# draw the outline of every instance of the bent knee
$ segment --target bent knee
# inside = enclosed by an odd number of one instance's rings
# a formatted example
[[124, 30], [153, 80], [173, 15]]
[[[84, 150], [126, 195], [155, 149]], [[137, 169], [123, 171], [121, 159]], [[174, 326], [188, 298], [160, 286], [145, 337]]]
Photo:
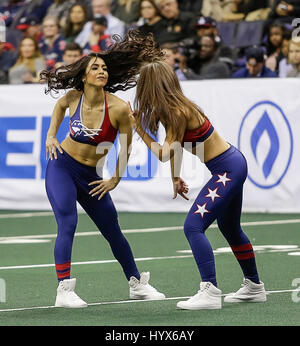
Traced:
[[189, 237], [189, 235], [195, 232], [199, 232], [204, 233], [205, 229], [202, 224], [196, 223], [191, 220], [188, 217], [185, 221], [184, 226], [184, 232], [187, 238]]

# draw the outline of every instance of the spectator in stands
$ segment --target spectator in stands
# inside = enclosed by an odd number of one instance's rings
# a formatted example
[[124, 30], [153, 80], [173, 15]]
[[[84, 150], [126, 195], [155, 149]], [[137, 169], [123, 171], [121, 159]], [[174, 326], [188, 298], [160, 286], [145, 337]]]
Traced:
[[168, 64], [173, 67], [174, 70], [177, 76], [180, 81], [187, 80], [193, 80], [198, 79], [198, 77], [191, 69], [186, 66], [186, 57], [181, 54], [176, 46], [176, 43], [175, 45], [171, 43], [166, 43], [160, 46], [165, 54], [165, 59]]
[[30, 15], [27, 17], [25, 17], [20, 20], [20, 24], [17, 25], [17, 29], [22, 31], [24, 37], [31, 37], [37, 42], [39, 42], [43, 34], [42, 35], [41, 27], [40, 23], [38, 19], [35, 15]]
[[[93, 18], [98, 17], [105, 16], [107, 20], [108, 24], [107, 30], [106, 30], [105, 34], [112, 35], [116, 34], [122, 36], [125, 34], [125, 25], [122, 21], [115, 17], [111, 13], [110, 6], [111, 0], [92, 0], [92, 6]], [[88, 21], [85, 25], [82, 31], [75, 40], [76, 43], [80, 44], [81, 48], [85, 46], [89, 39], [90, 34], [92, 30], [92, 21]]]
[[234, 0], [233, 2], [232, 13], [228, 13], [223, 19], [227, 21], [234, 20], [244, 20], [248, 21], [263, 20], [267, 19], [272, 9], [269, 6], [269, 0]]
[[85, 46], [83, 48], [83, 55], [87, 55], [92, 52], [98, 52], [107, 50], [108, 47], [112, 44], [112, 40], [110, 35], [106, 34], [105, 33], [107, 29], [107, 19], [103, 16], [101, 17], [96, 17], [93, 21], [91, 35], [90, 33], [89, 39]]
[[9, 73], [9, 80], [10, 84], [39, 83], [39, 75], [42, 70], [45, 69], [46, 65], [44, 58], [43, 58], [38, 46], [34, 39], [25, 37], [21, 41], [17, 60], [14, 66], [10, 68]]
[[132, 24], [138, 21], [139, 17], [139, 14], [140, 0], [117, 0], [115, 3], [115, 7], [113, 12], [112, 12], [114, 16], [115, 16], [128, 25]]
[[292, 18], [296, 17], [300, 17], [300, 4], [299, 0], [284, 0], [286, 1], [279, 0], [275, 0], [270, 14], [270, 18], [273, 19], [277, 18], [281, 20], [282, 21], [291, 23]]
[[246, 52], [246, 67], [240, 69], [233, 74], [232, 78], [271, 78], [278, 77], [277, 74], [265, 66], [265, 61], [264, 50], [262, 47], [258, 47], [254, 46], [247, 49]]
[[16, 61], [16, 53], [14, 48], [11, 44], [3, 42], [0, 41], [0, 84], [7, 84], [8, 82], [8, 73], [9, 69], [13, 66]]
[[199, 46], [195, 56], [191, 57], [188, 61], [188, 65], [195, 73], [199, 75], [198, 79], [208, 79], [227, 78], [231, 76], [230, 70], [227, 64], [221, 61], [217, 53], [218, 47], [218, 43], [215, 39], [213, 35], [206, 36], [201, 37], [198, 42]]
[[194, 36], [195, 31], [196, 15], [192, 13], [180, 11], [177, 0], [156, 0], [157, 5], [161, 12], [162, 16], [166, 19], [167, 23], [167, 30], [162, 32], [160, 36], [161, 42], [178, 42], [182, 41], [187, 38]]
[[288, 73], [293, 69], [292, 65], [290, 64], [288, 59], [290, 42], [291, 42], [291, 33], [287, 31], [284, 35], [282, 45], [282, 50], [281, 50], [284, 57], [280, 62], [279, 65], [279, 74], [278, 72], [279, 77], [283, 78], [287, 77]]
[[80, 3], [75, 3], [71, 8], [69, 13], [64, 31], [64, 35], [67, 42], [71, 42], [75, 41], [76, 37], [80, 34], [88, 20], [87, 7], [84, 5]]
[[179, 10], [185, 12], [189, 12], [193, 13], [197, 15], [200, 15], [202, 11], [203, 1], [204, 0], [181, 0], [178, 2], [179, 8]]
[[139, 27], [138, 28], [142, 33], [146, 35], [151, 32], [153, 35], [156, 41], [160, 44], [162, 43], [161, 38], [161, 33], [167, 30], [167, 25], [166, 21], [162, 18], [160, 11], [155, 2], [155, 0], [142, 0], [140, 3], [140, 14], [141, 18], [143, 18], [145, 22], [146, 23]]
[[234, 6], [234, 0], [226, 1], [228, 0], [202, 0], [202, 3], [201, 14], [207, 17], [212, 17], [214, 20], [219, 21], [224, 21], [226, 17], [228, 14], [232, 14], [233, 4]]
[[278, 74], [279, 66], [280, 61], [284, 58], [282, 51], [283, 38], [286, 31], [284, 24], [279, 21], [275, 21], [269, 26], [268, 31], [268, 37], [266, 46], [267, 50], [267, 57], [268, 57], [265, 63], [267, 67]]
[[48, 8], [46, 16], [50, 16], [57, 17], [60, 28], [65, 28], [66, 23], [68, 18], [71, 7], [76, 3], [76, 0], [54, 0], [52, 5]]
[[57, 68], [64, 65], [69, 65], [79, 60], [83, 55], [83, 51], [81, 47], [76, 43], [75, 42], [71, 42], [66, 44], [66, 47], [63, 54], [63, 61], [61, 62], [56, 63], [55, 68]]
[[210, 17], [200, 16], [196, 24], [196, 35], [198, 40], [203, 36], [213, 36], [218, 46], [217, 50], [217, 54], [220, 59], [227, 64], [231, 71], [232, 71], [234, 63], [236, 56], [234, 49], [233, 49], [228, 46], [226, 46], [219, 35], [218, 29], [217, 27], [217, 23], [214, 19]]
[[12, 29], [16, 28], [22, 18], [27, 17], [30, 15], [33, 15], [37, 17], [39, 22], [42, 22], [42, 20], [45, 16], [49, 7], [52, 3], [53, 0], [36, 0], [26, 1], [10, 0], [10, 1], [4, 13], [6, 17], [6, 25]]
[[59, 32], [59, 25], [57, 17], [47, 16], [43, 19], [42, 28], [43, 35], [39, 43], [39, 47], [43, 56], [46, 61], [46, 67], [49, 71], [54, 67], [57, 62], [61, 62], [62, 60], [63, 53], [65, 49], [66, 43], [64, 36]]
[[289, 48], [289, 52], [288, 57], [289, 61], [292, 66], [292, 70], [288, 72], [287, 77], [300, 77], [300, 41], [296, 40], [298, 41], [291, 40], [290, 43]]

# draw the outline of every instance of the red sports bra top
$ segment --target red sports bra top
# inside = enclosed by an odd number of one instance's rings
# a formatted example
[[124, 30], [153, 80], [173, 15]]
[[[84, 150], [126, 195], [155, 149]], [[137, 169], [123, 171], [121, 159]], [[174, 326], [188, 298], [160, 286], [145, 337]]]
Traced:
[[214, 130], [214, 128], [208, 119], [206, 117], [206, 119], [203, 125], [196, 129], [190, 130], [186, 130], [182, 141], [182, 144], [187, 142], [191, 143], [195, 145], [196, 143], [205, 141], [211, 134]]

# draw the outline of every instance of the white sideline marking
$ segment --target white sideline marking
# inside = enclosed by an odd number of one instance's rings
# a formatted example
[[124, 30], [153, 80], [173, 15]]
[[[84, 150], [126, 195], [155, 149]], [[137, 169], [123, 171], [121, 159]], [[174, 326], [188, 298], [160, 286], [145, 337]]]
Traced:
[[[182, 230], [184, 226], [174, 226], [170, 227], [164, 227], [150, 228], [132, 229], [122, 230], [122, 233], [126, 234], [137, 233], [159, 232], [168, 231]], [[293, 224], [300, 223], [300, 219], [289, 219], [287, 220], [260, 221], [245, 222], [241, 223], [241, 226], [251, 226], [270, 225], [289, 224]], [[18, 239], [28, 239], [35, 238], [33, 239], [50, 238], [56, 238], [57, 234], [32, 235], [16, 236], [0, 237], [0, 242], [1, 240]], [[75, 236], [88, 236], [101, 235], [100, 231], [92, 231], [88, 232], [75, 232]], [[208, 228], [218, 228], [217, 224], [213, 224]], [[1, 219], [1, 214], [0, 217]]]
[[[53, 264], [46, 264], [28, 265], [8, 266], [6, 266], [0, 267], [0, 270], [19, 269], [41, 268], [49, 267], [53, 267], [56, 265], [52, 263]], [[135, 261], [149, 261], [156, 260], [171, 259], [186, 258], [190, 258], [194, 256], [190, 255], [180, 255], [178, 256], [174, 256], [156, 257], [136, 258], [135, 257]], [[96, 264], [117, 263], [119, 262], [116, 260], [94, 260], [96, 261], [76, 262], [72, 262], [72, 266], [75, 265]]]
[[[158, 301], [156, 300], [124, 300], [122, 301], [101, 302], [93, 303], [89, 303], [88, 306], [111, 305], [114, 304], [121, 304], [132, 303], [145, 302]], [[28, 310], [49, 309], [55, 308], [55, 306], [38, 306], [36, 307], [29, 307], [17, 308], [5, 309], [1, 309], [0, 312], [24, 311]], [[300, 289], [292, 289], [290, 290], [284, 290], [266, 291], [267, 295], [271, 294], [282, 293], [296, 292], [300, 291]], [[187, 296], [183, 297], [172, 297], [166, 298], [163, 300], [172, 300], [189, 299], [190, 297], [191, 296]], [[223, 298], [224, 297], [228, 294], [222, 294]], [[162, 301], [161, 299], [160, 302]]]

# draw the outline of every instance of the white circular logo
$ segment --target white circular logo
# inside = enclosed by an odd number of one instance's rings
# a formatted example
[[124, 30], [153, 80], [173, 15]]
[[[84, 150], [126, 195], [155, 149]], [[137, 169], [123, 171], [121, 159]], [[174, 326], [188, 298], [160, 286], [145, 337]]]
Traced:
[[251, 107], [244, 117], [240, 127], [238, 139], [238, 148], [242, 151], [246, 158], [248, 163], [248, 177], [250, 181], [258, 187], [267, 189], [277, 186], [283, 179], [289, 167], [291, 161], [293, 150], [293, 138], [291, 128], [288, 121], [281, 108], [273, 102], [267, 101], [262, 101]]

